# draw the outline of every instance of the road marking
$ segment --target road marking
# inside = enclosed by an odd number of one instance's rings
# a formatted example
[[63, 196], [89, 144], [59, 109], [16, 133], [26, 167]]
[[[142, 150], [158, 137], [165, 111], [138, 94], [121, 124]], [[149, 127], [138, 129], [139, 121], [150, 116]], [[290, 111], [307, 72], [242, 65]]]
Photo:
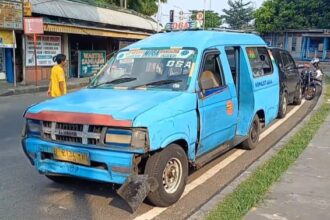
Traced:
[[[194, 189], [200, 185], [204, 183], [235, 160], [246, 152], [246, 150], [237, 149], [234, 153], [210, 169], [199, 177], [193, 181], [186, 185], [185, 189], [180, 199], [181, 199]], [[286, 116], [286, 117], [278, 121], [268, 128], [261, 134], [259, 139], [260, 141], [270, 134], [273, 131], [281, 125], [286, 121], [295, 113], [302, 107], [305, 102], [303, 99], [301, 105], [297, 106], [294, 107]], [[135, 218], [133, 219], [136, 220], [150, 220], [161, 214], [163, 212], [170, 207], [155, 207], [150, 210]]]
[[268, 128], [263, 132], [260, 135], [259, 140], [261, 140], [265, 138], [267, 136], [273, 131], [279, 127], [281, 125], [287, 120], [301, 108], [305, 102], [305, 100], [302, 100], [302, 101], [301, 105], [296, 106], [286, 115], [284, 119], [278, 121]]

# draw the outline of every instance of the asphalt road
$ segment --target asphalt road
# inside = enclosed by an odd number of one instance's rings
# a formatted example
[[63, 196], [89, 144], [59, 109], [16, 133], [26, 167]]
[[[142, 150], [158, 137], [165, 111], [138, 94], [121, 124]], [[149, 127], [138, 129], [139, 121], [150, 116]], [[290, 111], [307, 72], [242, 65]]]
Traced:
[[[150, 211], [156, 219], [183, 219], [188, 217], [197, 209], [231, 181], [262, 155], [303, 118], [312, 108], [316, 101], [306, 102], [297, 112], [278, 128], [262, 140], [257, 148], [252, 151], [247, 151], [202, 184], [193, 189], [184, 197], [174, 205], [166, 209], [157, 209], [145, 203], [140, 206], [136, 213], [131, 214], [127, 205], [117, 195], [112, 185], [78, 180], [63, 185], [54, 183], [38, 173], [29, 163], [22, 150], [20, 142], [20, 136], [23, 123], [22, 115], [27, 107], [45, 99], [45, 94], [29, 94], [17, 96], [5, 97], [0, 98], [0, 204], [0, 219], [113, 219], [134, 219]], [[236, 153], [238, 149], [233, 149], [200, 169], [191, 173], [189, 178], [189, 182], [196, 180], [206, 172]]]

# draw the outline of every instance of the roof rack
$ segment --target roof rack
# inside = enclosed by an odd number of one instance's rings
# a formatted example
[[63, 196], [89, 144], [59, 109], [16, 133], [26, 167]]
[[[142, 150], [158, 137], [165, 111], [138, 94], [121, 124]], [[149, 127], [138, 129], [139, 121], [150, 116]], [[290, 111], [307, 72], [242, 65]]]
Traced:
[[227, 32], [242, 33], [249, 33], [258, 34], [258, 32], [253, 29], [240, 30], [227, 28], [209, 28], [206, 30], [218, 31]]

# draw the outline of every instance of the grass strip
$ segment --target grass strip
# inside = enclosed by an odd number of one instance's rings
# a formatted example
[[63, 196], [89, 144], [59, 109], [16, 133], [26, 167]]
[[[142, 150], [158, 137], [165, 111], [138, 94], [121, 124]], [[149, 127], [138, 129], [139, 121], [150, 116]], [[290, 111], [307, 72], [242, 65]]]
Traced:
[[263, 199], [265, 195], [274, 182], [276, 182], [289, 167], [299, 156], [306, 148], [321, 125], [325, 120], [330, 112], [330, 104], [328, 103], [330, 98], [330, 81], [327, 77], [325, 96], [325, 100], [318, 110], [314, 112], [314, 113], [309, 120], [288, 142], [280, 151], [264, 164], [255, 171], [248, 179], [244, 181], [220, 203], [217, 206], [206, 218], [208, 220], [217, 220], [222, 219], [229, 220], [240, 219], [254, 206]]

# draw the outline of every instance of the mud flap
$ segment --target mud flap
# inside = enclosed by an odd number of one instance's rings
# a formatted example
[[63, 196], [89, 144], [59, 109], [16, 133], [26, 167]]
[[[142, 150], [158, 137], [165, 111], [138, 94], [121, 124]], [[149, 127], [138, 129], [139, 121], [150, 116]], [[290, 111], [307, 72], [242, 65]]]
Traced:
[[135, 175], [128, 177], [128, 179], [117, 191], [118, 195], [119, 195], [127, 202], [131, 209], [133, 214], [135, 212], [144, 200], [148, 195], [150, 191], [153, 192], [158, 188], [158, 184], [156, 180], [153, 178], [149, 178], [148, 175]]

